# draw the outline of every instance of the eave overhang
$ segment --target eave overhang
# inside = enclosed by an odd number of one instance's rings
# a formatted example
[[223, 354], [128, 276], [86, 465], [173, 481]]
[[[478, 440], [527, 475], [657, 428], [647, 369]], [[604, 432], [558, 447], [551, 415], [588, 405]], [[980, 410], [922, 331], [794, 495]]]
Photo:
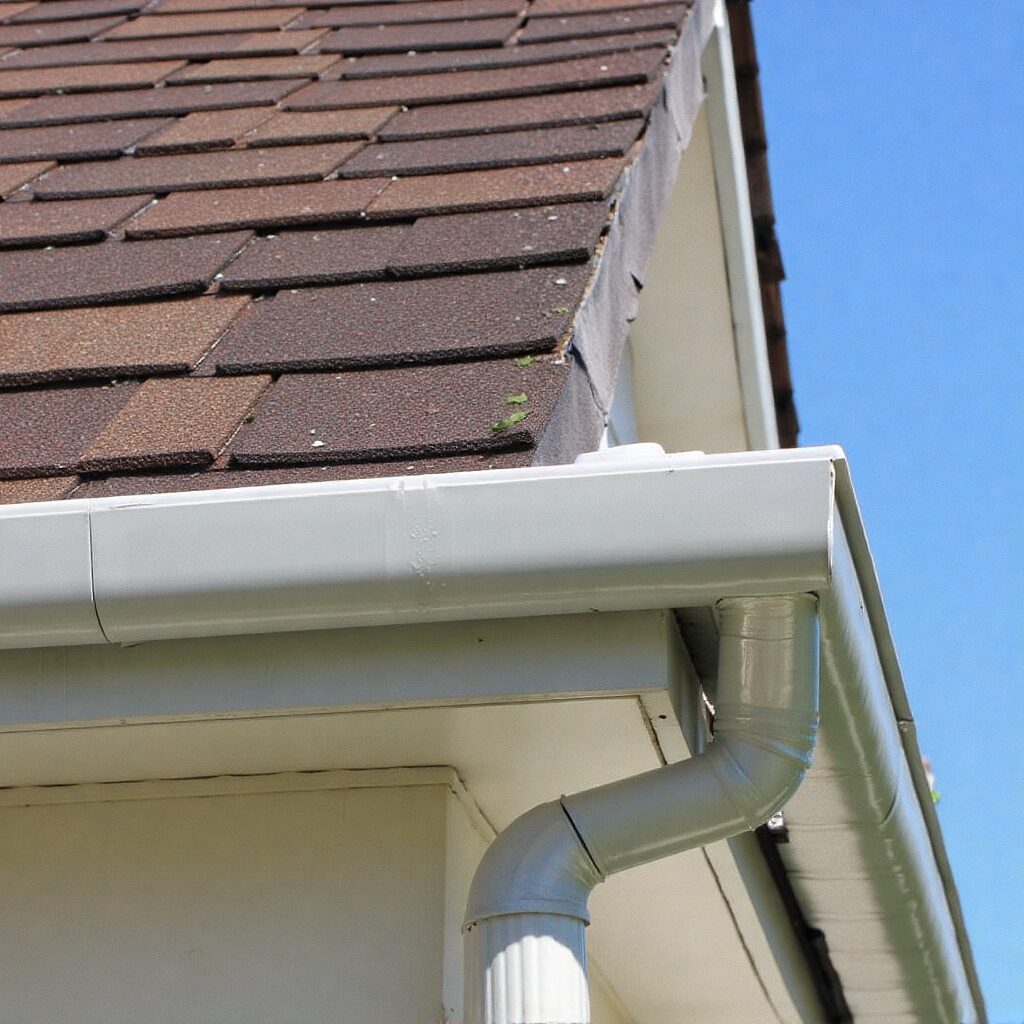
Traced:
[[[10, 506], [0, 510], [0, 557], [9, 570], [0, 584], [0, 645], [7, 649], [84, 644], [134, 644], [152, 640], [381, 625], [644, 609], [709, 607], [724, 596], [815, 592], [822, 601], [823, 720], [818, 764], [786, 814], [794, 839], [787, 864], [806, 909], [846, 929], [847, 938], [832, 947], [839, 974], [856, 978], [851, 999], [859, 1020], [978, 1022], [985, 1020], [956, 896], [914, 738], [913, 725], [845, 459], [838, 447], [761, 453], [624, 457], [564, 466]], [[840, 919], [854, 885], [860, 928]], [[842, 864], [834, 860], [837, 848], [850, 854]]]

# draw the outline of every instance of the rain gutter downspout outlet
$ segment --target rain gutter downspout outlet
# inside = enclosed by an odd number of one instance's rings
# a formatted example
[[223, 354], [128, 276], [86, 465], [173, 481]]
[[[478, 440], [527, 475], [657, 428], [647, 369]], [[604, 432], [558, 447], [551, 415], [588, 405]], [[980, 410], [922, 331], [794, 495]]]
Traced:
[[818, 721], [818, 641], [816, 597], [804, 594], [779, 597], [732, 598], [719, 601], [719, 662], [713, 741], [696, 757], [532, 808], [501, 833], [483, 857], [470, 888], [465, 925], [465, 1024], [590, 1024], [584, 929], [589, 920], [587, 902], [591, 890], [607, 875], [759, 827], [792, 796], [810, 765]]

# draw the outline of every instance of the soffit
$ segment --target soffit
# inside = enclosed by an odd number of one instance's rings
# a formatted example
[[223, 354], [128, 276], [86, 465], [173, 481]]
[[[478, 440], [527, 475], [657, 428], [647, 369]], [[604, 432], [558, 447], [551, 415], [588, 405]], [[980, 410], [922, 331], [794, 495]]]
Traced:
[[[441, 654], [436, 681], [470, 686], [481, 681], [469, 662], [494, 663], [508, 675], [536, 676], [533, 661], [549, 661], [566, 693], [511, 703], [500, 678], [491, 676], [494, 693], [488, 702], [396, 708], [386, 695], [393, 691], [369, 654], [344, 665], [342, 685], [381, 690], [378, 706], [345, 711], [339, 691], [333, 707], [234, 710], [215, 720], [176, 715], [123, 722], [40, 722], [4, 728], [7, 782], [52, 783], [348, 768], [452, 764], [495, 831], [538, 802], [635, 774], [686, 755], [687, 711], [681, 729], [670, 694], [690, 677], [675, 656], [660, 613], [637, 615], [506, 622], [507, 637], [489, 623], [450, 626], [455, 643], [433, 645]], [[695, 850], [611, 879], [595, 892], [589, 946], [603, 979], [637, 1022], [668, 1024], [683, 1019], [700, 1024], [775, 1024], [779, 1019], [766, 997], [757, 969], [775, 970], [769, 962], [753, 966], [718, 880], [702, 851]], [[138, 660], [163, 662], [168, 673], [193, 656], [194, 676], [217, 684], [216, 640], [93, 651], [109, 666], [121, 666], [120, 676], [140, 680]], [[607, 644], [592, 668], [572, 663], [578, 644], [567, 645], [557, 626], [600, 634], [605, 619], [630, 633], [632, 643]], [[411, 679], [418, 658], [415, 638], [407, 650], [392, 640], [388, 665], [404, 663]], [[632, 656], [634, 693], [612, 691], [617, 668], [620, 685]], [[299, 650], [304, 642], [333, 642], [328, 634], [319, 637], [287, 636], [276, 639]], [[282, 659], [274, 668], [280, 689], [295, 669]], [[583, 695], [581, 683], [589, 674], [606, 688]], [[344, 630], [335, 642], [358, 646], [362, 639]], [[42, 671], [56, 681], [62, 670], [55, 660]], [[64, 653], [89, 660], [89, 648]], [[595, 756], [594, 736], [602, 736], [600, 756]], [[329, 685], [326, 659], [321, 682]], [[61, 785], [62, 799], [75, 787]], [[39, 790], [24, 789], [28, 801]], [[521, 651], [515, 661], [504, 652]]]

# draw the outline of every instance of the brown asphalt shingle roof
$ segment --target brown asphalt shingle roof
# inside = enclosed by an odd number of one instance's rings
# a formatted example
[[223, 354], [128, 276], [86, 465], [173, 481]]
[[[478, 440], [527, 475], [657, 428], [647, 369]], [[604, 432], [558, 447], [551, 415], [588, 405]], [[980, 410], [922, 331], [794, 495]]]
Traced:
[[662, 90], [669, 48], [687, 20], [688, 4], [629, 0], [406, 0], [400, 3], [243, 0], [36, 0], [0, 3], [0, 425], [0, 503], [530, 464], [581, 366], [566, 347], [625, 173], [642, 147], [647, 117]]

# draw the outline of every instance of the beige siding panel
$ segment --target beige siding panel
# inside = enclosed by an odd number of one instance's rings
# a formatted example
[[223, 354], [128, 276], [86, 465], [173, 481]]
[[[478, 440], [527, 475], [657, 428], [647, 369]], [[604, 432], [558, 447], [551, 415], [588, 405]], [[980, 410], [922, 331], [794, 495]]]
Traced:
[[5, 967], [3, 1019], [23, 1024], [139, 1024], [325, 1024], [343, 1019], [372, 1024], [440, 1019], [447, 786], [426, 786], [130, 800], [0, 808], [0, 869], [5, 900], [0, 922], [0, 951]]

